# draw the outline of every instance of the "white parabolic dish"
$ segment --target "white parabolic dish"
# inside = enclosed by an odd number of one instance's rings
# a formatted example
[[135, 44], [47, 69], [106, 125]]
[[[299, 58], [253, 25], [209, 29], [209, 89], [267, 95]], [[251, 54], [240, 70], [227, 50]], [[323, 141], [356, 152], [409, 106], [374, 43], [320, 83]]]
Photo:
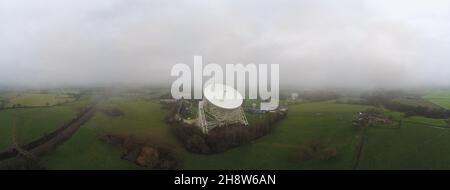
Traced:
[[206, 100], [212, 104], [223, 109], [235, 109], [240, 107], [243, 102], [243, 98], [241, 94], [236, 90], [233, 87], [226, 85], [218, 83], [214, 83], [205, 87], [203, 91], [203, 94]]

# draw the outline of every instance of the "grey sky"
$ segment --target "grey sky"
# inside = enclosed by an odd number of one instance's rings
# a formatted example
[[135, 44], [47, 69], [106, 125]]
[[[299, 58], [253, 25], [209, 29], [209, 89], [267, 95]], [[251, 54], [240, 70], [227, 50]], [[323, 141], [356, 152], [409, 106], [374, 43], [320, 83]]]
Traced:
[[73, 0], [0, 0], [0, 84], [7, 85], [52, 85], [136, 83], [141, 84], [171, 82], [170, 70], [173, 65], [180, 62], [192, 64], [194, 55], [203, 55], [204, 61], [221, 64], [230, 63], [280, 64], [281, 83], [312, 86], [389, 87], [423, 85], [450, 85], [450, 1], [376, 0], [369, 1], [359, 0], [313, 0], [307, 1], [279, 0], [221, 1], [91, 0], [87, 1]]

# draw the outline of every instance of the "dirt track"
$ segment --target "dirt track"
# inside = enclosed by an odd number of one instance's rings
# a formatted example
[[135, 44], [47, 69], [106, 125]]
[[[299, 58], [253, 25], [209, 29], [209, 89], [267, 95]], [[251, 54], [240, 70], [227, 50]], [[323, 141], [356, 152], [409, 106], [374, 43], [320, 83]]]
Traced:
[[367, 139], [366, 138], [368, 128], [365, 128], [360, 132], [361, 138], [357, 146], [355, 160], [352, 168], [354, 169], [352, 170], [356, 170], [358, 167], [362, 153], [364, 145]]
[[93, 116], [96, 110], [97, 103], [94, 104], [81, 113], [81, 115], [76, 118], [65, 125], [57, 129], [51, 133], [36, 140], [24, 145], [20, 146], [19, 148], [15, 147], [9, 150], [0, 153], [0, 160], [11, 158], [16, 156], [24, 152], [30, 153], [35, 156], [40, 156], [53, 150], [59, 145], [70, 139], [72, 135], [76, 133], [77, 130]]
[[93, 105], [76, 120], [72, 122], [67, 126], [53, 138], [46, 142], [38, 146], [31, 150], [30, 151], [31, 153], [35, 155], [40, 156], [53, 150], [59, 145], [63, 143], [72, 137], [72, 135], [76, 133], [80, 127], [90, 119], [94, 114], [96, 110], [96, 105]]

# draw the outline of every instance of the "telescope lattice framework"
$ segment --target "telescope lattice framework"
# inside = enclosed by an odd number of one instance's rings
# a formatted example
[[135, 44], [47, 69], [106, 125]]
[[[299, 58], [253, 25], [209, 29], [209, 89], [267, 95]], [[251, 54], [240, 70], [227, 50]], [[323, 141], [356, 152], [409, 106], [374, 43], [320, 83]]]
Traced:
[[229, 86], [215, 83], [217, 84], [212, 84], [206, 87], [203, 92], [204, 96], [203, 100], [199, 102], [198, 109], [198, 120], [199, 126], [203, 133], [207, 134], [211, 130], [216, 127], [220, 127], [230, 125], [238, 125], [247, 126], [248, 122], [244, 112], [241, 106], [243, 99], [239, 92], [233, 88]]

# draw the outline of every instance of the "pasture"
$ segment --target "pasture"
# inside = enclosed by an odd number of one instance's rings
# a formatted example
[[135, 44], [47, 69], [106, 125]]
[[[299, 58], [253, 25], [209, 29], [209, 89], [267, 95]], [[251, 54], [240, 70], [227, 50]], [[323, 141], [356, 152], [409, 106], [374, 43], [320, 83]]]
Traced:
[[64, 94], [47, 94], [27, 93], [19, 93], [18, 95], [12, 96], [7, 99], [7, 104], [4, 106], [8, 108], [19, 107], [37, 107], [52, 106], [63, 103], [74, 101], [75, 99], [71, 96]]
[[433, 90], [428, 94], [424, 96], [424, 98], [431, 102], [440, 106], [447, 109], [450, 109], [450, 90]]
[[[355, 112], [362, 111], [368, 108], [367, 106], [362, 106], [343, 104], [336, 104], [332, 102], [317, 102], [313, 103], [307, 103], [290, 106], [287, 118], [278, 123], [275, 129], [272, 133], [249, 144], [230, 150], [224, 153], [212, 155], [205, 155], [187, 154], [184, 169], [347, 169], [351, 168], [354, 158], [355, 148], [358, 141], [358, 133], [351, 125], [351, 121]], [[303, 161], [298, 158], [301, 147], [306, 146], [311, 143], [317, 143], [336, 148], [337, 152], [336, 158], [325, 161], [314, 159]]]
[[[392, 116], [395, 120], [404, 119], [401, 129], [381, 128], [370, 128], [362, 133], [353, 127], [351, 122], [355, 113], [366, 110], [369, 106], [343, 104], [337, 104], [332, 101], [307, 103], [298, 104], [290, 106], [288, 116], [278, 124], [272, 133], [253, 142], [230, 150], [226, 152], [212, 155], [205, 155], [188, 153], [171, 134], [164, 120], [165, 113], [161, 109], [157, 101], [139, 101], [120, 98], [114, 98], [104, 106], [117, 106], [124, 112], [124, 116], [112, 117], [99, 112], [68, 141], [54, 152], [44, 157], [49, 169], [142, 169], [132, 163], [121, 159], [122, 149], [105, 143], [99, 140], [102, 135], [109, 134], [117, 134], [132, 135], [142, 138], [150, 139], [154, 142], [168, 146], [178, 154], [182, 160], [182, 169], [353, 169], [358, 155], [357, 148], [360, 144], [363, 134], [366, 138], [359, 159], [359, 165], [354, 169], [423, 169], [450, 166], [450, 158], [439, 156], [439, 150], [448, 146], [446, 139], [450, 131], [432, 127], [446, 124], [443, 120], [418, 117], [405, 118], [403, 113], [386, 111], [386, 115]], [[315, 158], [307, 160], [299, 160], [300, 149], [312, 143], [317, 143], [324, 146], [336, 148], [336, 157], [329, 160], [320, 160]], [[416, 123], [430, 124], [430, 126]]]
[[47, 107], [25, 108], [8, 109], [0, 111], [0, 151], [4, 150], [11, 146], [13, 142], [14, 138], [18, 144], [25, 144], [55, 130], [68, 122], [72, 119], [75, 118], [79, 108], [87, 105], [91, 99], [85, 96], [82, 100], [58, 106]]
[[418, 97], [419, 98], [408, 98], [402, 97], [404, 98], [396, 98], [392, 100], [395, 102], [400, 103], [405, 105], [416, 106], [420, 106], [432, 108], [439, 108], [439, 105], [436, 104], [426, 99]]
[[[330, 101], [300, 103], [289, 106], [288, 116], [277, 124], [270, 134], [252, 142], [219, 154], [207, 155], [188, 153], [171, 133], [169, 127], [164, 121], [167, 111], [162, 109], [156, 95], [149, 92], [143, 93], [137, 92], [124, 95], [116, 95], [100, 104], [100, 110], [70, 139], [53, 151], [42, 158], [48, 169], [143, 169], [128, 161], [121, 159], [123, 148], [105, 143], [98, 138], [107, 134], [131, 136], [146, 139], [169, 148], [177, 153], [181, 159], [181, 169], [450, 169], [450, 129], [444, 119], [432, 119], [418, 116], [407, 117], [402, 113], [384, 110], [384, 115], [389, 116], [396, 121], [402, 121], [401, 127], [371, 127], [361, 130], [351, 125], [356, 113], [373, 107], [364, 105], [355, 105]], [[55, 107], [10, 109], [0, 111], [0, 150], [11, 146], [13, 135], [23, 144], [59, 127], [75, 116], [77, 108], [87, 105], [92, 98], [83, 96], [80, 100]], [[305, 160], [302, 156], [305, 146], [318, 145], [335, 149], [336, 156], [325, 161], [314, 156]], [[419, 105], [435, 105], [446, 106], [445, 101], [441, 102], [435, 100], [448, 100], [445, 93], [434, 93], [424, 96], [422, 100], [408, 103]], [[115, 116], [102, 112], [101, 108], [116, 108], [124, 114]], [[258, 121], [258, 115], [247, 114], [250, 121]]]
[[439, 120], [435, 120], [426, 118], [417, 117], [410, 119], [404, 119], [401, 129], [368, 128], [367, 135], [360, 162], [357, 169], [443, 169], [450, 169], [450, 128], [438, 128], [434, 126], [445, 122]]
[[178, 151], [184, 151], [172, 135], [164, 121], [165, 113], [160, 107], [159, 102], [155, 100], [149, 101], [137, 100], [121, 98], [112, 98], [110, 101], [101, 103], [106, 107], [116, 106], [125, 113], [124, 115], [116, 117], [109, 116], [101, 112], [97, 112], [95, 116], [83, 126], [80, 129], [71, 139], [52, 153], [44, 157], [44, 161], [48, 164], [48, 169], [139, 169], [139, 167], [128, 161], [121, 159], [122, 148], [105, 143], [98, 139], [103, 135], [109, 134], [126, 135], [132, 135], [139, 138], [149, 139], [156, 143], [175, 148]]

